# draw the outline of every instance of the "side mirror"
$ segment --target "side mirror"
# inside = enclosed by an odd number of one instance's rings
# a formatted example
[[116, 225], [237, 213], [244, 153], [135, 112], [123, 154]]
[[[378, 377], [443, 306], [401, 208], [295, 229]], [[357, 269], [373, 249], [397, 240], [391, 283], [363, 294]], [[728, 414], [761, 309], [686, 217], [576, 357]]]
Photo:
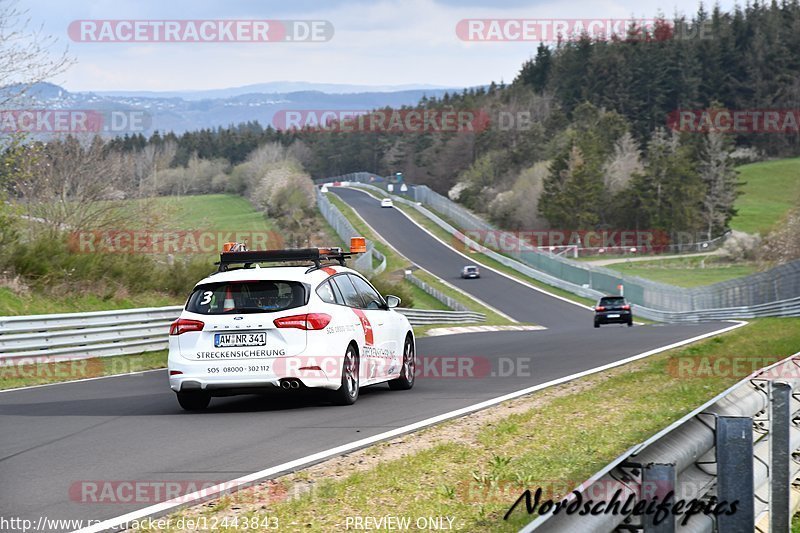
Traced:
[[387, 295], [386, 297], [387, 307], [390, 308], [394, 308], [398, 307], [402, 300], [398, 297], [393, 295]]

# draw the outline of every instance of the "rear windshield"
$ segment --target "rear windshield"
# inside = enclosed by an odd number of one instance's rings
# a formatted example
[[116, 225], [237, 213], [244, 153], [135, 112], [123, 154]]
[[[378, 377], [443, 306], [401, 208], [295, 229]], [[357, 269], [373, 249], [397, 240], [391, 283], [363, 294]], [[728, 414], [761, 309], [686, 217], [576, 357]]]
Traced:
[[303, 283], [292, 281], [247, 281], [243, 282], [212, 283], [196, 287], [190, 296], [185, 310], [195, 313], [211, 315], [216, 314], [230, 314], [281, 311], [305, 305], [308, 299], [308, 289]]
[[469, 272], [475, 272], [479, 269], [476, 267], [472, 266], [470, 267], [465, 267], [465, 270]]
[[622, 297], [611, 297], [609, 298], [603, 298], [600, 300], [600, 304], [605, 305], [624, 305], [626, 300]]

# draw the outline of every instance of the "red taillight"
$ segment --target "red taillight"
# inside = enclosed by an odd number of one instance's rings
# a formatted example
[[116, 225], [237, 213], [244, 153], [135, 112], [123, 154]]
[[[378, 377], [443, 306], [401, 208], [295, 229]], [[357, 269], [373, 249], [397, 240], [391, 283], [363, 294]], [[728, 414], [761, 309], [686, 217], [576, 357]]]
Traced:
[[324, 328], [330, 323], [332, 316], [322, 313], [308, 313], [310, 314], [296, 315], [274, 319], [274, 323], [277, 328], [295, 328], [305, 330], [319, 330]]
[[604, 311], [605, 309], [605, 307], [603, 306], [598, 306], [594, 309], [597, 311]]
[[179, 319], [171, 324], [170, 331], [170, 335], [179, 335], [187, 332], [198, 331], [202, 331], [204, 324], [202, 321], [193, 320], [189, 319]]
[[170, 370], [169, 373], [170, 376], [175, 375], [179, 375], [183, 374], [183, 372], [178, 370]]
[[630, 310], [630, 305], [625, 305], [621, 308], [624, 310]]

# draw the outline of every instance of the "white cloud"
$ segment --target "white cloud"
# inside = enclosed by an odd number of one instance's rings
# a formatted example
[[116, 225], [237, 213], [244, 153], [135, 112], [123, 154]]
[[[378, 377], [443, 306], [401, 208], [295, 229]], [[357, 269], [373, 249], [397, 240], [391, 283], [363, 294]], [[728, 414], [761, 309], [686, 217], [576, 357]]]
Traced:
[[[206, 0], [186, 2], [98, 0], [83, 2], [80, 7], [53, 0], [23, 0], [20, 5], [29, 9], [32, 20], [67, 43], [66, 26], [74, 19], [266, 18], [331, 20], [335, 27], [335, 38], [325, 43], [226, 44], [222, 43], [176, 44], [69, 43], [71, 53], [79, 62], [61, 77], [69, 90], [174, 90], [219, 88], [282, 80], [383, 85], [418, 83], [457, 86], [479, 85], [502, 79], [508, 82], [515, 77], [523, 61], [533, 54], [538, 43], [472, 43], [460, 41], [455, 34], [455, 23], [464, 18], [541, 18], [652, 17], [661, 12], [670, 17], [676, 10], [690, 16], [698, 9], [696, 0], [680, 0], [664, 5], [652, 0], [564, 1], [530, 2], [485, 2], [478, 6], [428, 0], [337, 1], [324, 4], [303, 0], [291, 2], [248, 2], [241, 0], [223, 3]], [[722, 2], [723, 9], [732, 7], [733, 0]]]

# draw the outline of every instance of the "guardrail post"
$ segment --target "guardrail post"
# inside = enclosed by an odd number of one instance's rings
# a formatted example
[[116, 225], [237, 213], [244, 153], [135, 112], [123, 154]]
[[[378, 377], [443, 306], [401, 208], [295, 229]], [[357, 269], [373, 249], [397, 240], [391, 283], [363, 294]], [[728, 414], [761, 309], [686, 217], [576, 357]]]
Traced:
[[791, 511], [790, 496], [790, 485], [791, 481], [790, 472], [791, 454], [790, 443], [791, 409], [792, 385], [785, 382], [771, 381], [770, 424], [769, 443], [770, 447], [769, 488], [769, 519], [771, 532], [790, 532]]
[[737, 502], [737, 511], [729, 516], [724, 513], [717, 517], [717, 530], [726, 533], [752, 533], [755, 526], [754, 495], [753, 446], [753, 423], [751, 417], [720, 416], [716, 420], [715, 448], [717, 467], [717, 499], [720, 504], [726, 502], [729, 507], [733, 501]]
[[[672, 491], [673, 495], [670, 501], [675, 502], [674, 492], [677, 481], [674, 464], [653, 464], [643, 467], [641, 497], [647, 502], [655, 500], [656, 505], [665, 501], [665, 497]], [[656, 524], [656, 514], [644, 515], [642, 523], [643, 533], [673, 533], [675, 529], [675, 516], [669, 509], [666, 516], [657, 516], [661, 520]]]

